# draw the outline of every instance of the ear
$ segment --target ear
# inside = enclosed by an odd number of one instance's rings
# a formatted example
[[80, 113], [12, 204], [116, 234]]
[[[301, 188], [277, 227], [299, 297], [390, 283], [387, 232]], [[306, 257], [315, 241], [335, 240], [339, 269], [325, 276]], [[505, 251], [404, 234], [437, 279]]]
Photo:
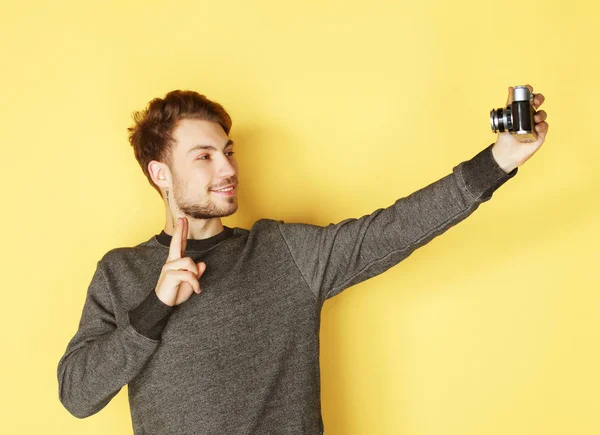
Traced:
[[167, 165], [161, 162], [155, 160], [151, 160], [148, 165], [148, 171], [151, 178], [154, 183], [158, 186], [163, 188], [167, 188], [171, 186], [170, 180], [171, 176], [170, 171]]

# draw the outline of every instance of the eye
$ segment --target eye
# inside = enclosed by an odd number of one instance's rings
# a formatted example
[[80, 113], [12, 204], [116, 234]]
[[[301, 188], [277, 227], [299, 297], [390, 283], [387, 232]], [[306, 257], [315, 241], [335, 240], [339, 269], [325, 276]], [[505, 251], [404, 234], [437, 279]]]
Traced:
[[[196, 159], [199, 160], [207, 160], [203, 158], [205, 157], [209, 157], [209, 155], [207, 154], [205, 154], [200, 156]], [[226, 154], [229, 154], [232, 155], [236, 153], [233, 151], [228, 151], [230, 152], [226, 152]]]

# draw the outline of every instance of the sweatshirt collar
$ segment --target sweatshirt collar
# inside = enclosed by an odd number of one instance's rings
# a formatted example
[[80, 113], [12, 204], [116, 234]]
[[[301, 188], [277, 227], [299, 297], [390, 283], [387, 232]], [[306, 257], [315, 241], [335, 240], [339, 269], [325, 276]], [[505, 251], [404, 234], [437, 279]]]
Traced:
[[[198, 251], [210, 249], [217, 244], [233, 235], [233, 228], [227, 226], [223, 226], [223, 231], [211, 237], [203, 239], [187, 239], [186, 246], [186, 250]], [[161, 245], [169, 249], [172, 238], [172, 236], [166, 233], [163, 228], [160, 233], [154, 236], [157, 242]]]

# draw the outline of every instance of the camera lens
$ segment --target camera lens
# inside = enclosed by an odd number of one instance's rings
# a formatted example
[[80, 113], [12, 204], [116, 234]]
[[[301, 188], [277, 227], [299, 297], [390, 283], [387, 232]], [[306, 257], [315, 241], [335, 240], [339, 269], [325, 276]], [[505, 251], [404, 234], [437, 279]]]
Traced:
[[493, 109], [490, 113], [490, 119], [491, 127], [494, 133], [498, 132], [504, 132], [512, 128], [512, 119], [510, 107], [503, 108]]

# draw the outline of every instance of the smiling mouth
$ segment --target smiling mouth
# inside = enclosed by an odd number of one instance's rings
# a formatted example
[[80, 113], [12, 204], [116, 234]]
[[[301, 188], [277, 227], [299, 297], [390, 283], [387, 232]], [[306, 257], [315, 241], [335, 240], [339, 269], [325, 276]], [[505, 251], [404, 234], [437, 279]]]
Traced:
[[236, 191], [236, 186], [233, 186], [233, 187], [221, 189], [219, 190], [212, 190], [210, 191], [221, 195], [233, 195]]

